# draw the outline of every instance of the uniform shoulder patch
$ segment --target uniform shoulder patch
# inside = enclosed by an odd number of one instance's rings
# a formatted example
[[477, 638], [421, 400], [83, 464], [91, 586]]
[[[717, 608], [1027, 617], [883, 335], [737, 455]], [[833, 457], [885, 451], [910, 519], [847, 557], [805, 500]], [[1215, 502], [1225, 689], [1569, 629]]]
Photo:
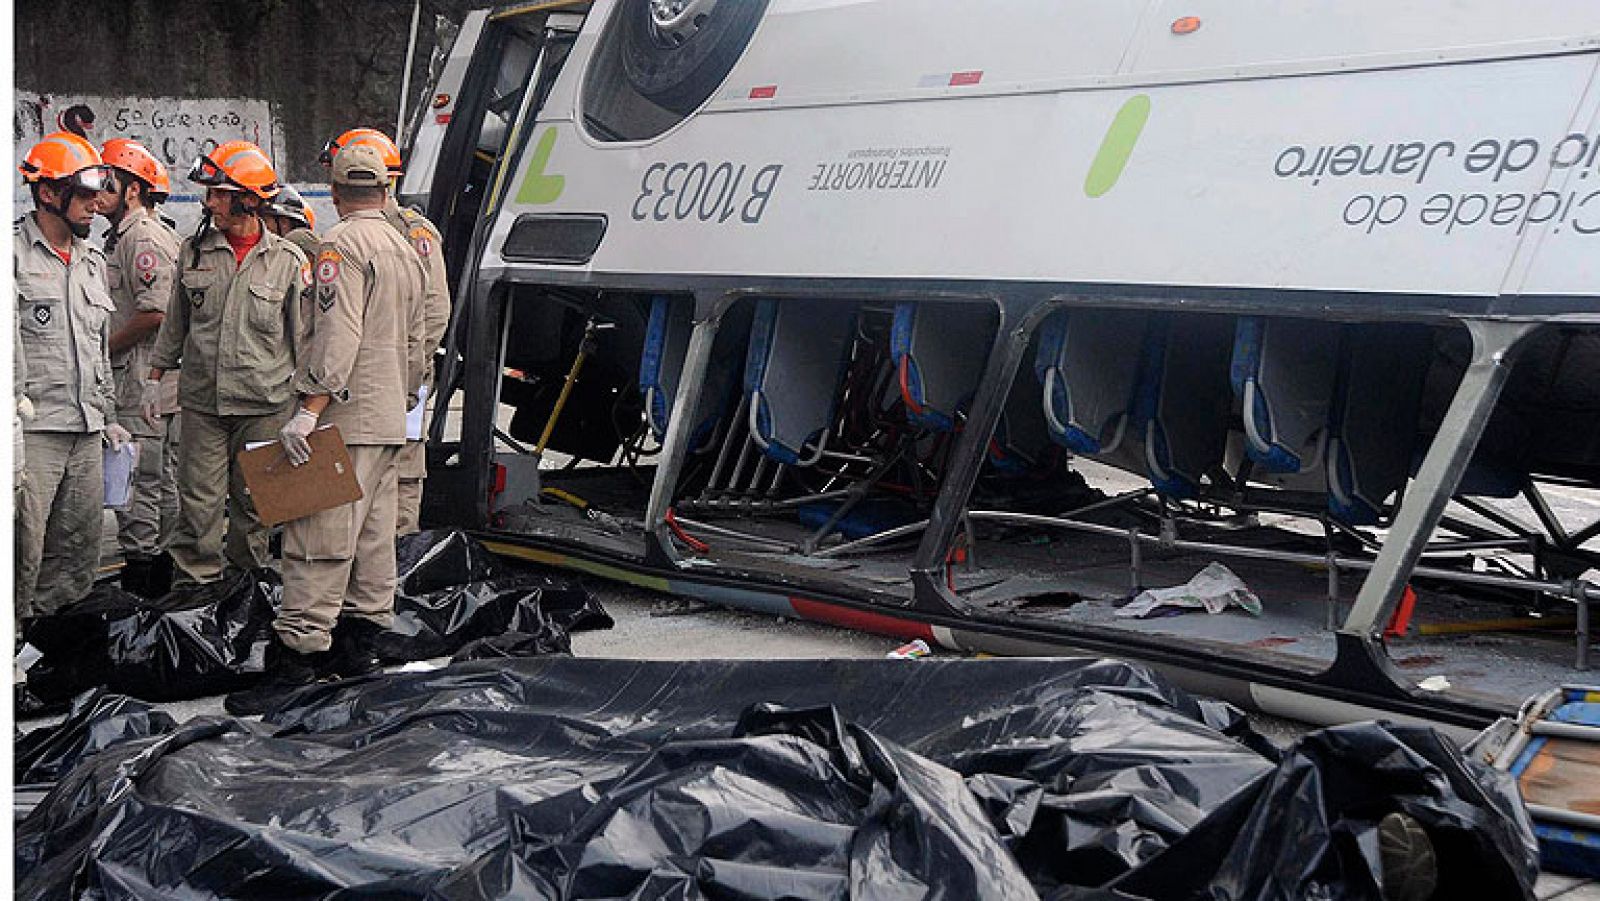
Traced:
[[323, 249], [318, 255], [315, 270], [316, 281], [323, 284], [330, 284], [336, 281], [340, 272], [340, 267], [343, 260], [342, 254], [336, 249], [331, 247]]
[[313, 284], [314, 280], [311, 262], [306, 262], [301, 265], [300, 270], [300, 274], [303, 287], [310, 288]]
[[432, 230], [422, 225], [418, 225], [409, 230], [409, 238], [418, 255], [425, 258], [431, 256], [436, 249], [436, 241]]

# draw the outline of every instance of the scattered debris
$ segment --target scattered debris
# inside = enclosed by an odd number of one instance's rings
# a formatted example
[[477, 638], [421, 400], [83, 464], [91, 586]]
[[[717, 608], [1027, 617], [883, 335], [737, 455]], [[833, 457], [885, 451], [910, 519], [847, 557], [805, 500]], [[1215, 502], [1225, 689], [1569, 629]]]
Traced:
[[891, 659], [913, 659], [927, 657], [932, 654], [932, 650], [926, 641], [922, 639], [916, 639], [887, 653], [886, 658]]
[[1125, 618], [1148, 618], [1177, 614], [1202, 608], [1209, 614], [1220, 613], [1230, 606], [1238, 606], [1253, 615], [1260, 616], [1262, 612], [1261, 602], [1237, 575], [1220, 562], [1211, 562], [1185, 584], [1161, 589], [1148, 589], [1135, 596], [1132, 601], [1116, 610], [1114, 615]]

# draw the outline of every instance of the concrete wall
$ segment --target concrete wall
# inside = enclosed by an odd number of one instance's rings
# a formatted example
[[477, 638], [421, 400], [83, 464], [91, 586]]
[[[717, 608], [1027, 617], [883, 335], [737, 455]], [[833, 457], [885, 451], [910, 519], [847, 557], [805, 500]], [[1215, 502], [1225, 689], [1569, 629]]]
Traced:
[[[324, 175], [315, 158], [325, 139], [358, 124], [394, 131], [412, 10], [411, 0], [45, 0], [18, 0], [15, 6], [15, 86], [14, 143], [55, 127], [55, 116], [73, 101], [91, 106], [97, 120], [89, 135], [98, 143], [120, 133], [157, 139], [157, 152], [171, 151], [175, 177], [182, 177], [196, 148], [210, 138], [249, 137], [273, 153], [281, 175], [295, 183], [319, 182]], [[458, 22], [466, 8], [484, 4], [476, 0], [424, 0], [412, 78], [412, 103], [426, 91], [426, 69], [433, 48], [437, 16]]]

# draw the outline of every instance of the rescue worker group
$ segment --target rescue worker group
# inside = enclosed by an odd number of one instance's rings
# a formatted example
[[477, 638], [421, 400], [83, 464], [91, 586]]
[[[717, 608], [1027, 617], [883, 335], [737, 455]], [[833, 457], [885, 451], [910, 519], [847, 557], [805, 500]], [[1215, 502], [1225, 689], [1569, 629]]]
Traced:
[[[105, 460], [135, 459], [129, 501], [117, 511], [124, 589], [148, 597], [221, 580], [270, 563], [270, 530], [258, 520], [236, 458], [245, 447], [275, 440], [293, 466], [311, 461], [313, 431], [336, 424], [362, 490], [359, 500], [285, 523], [281, 541], [282, 606], [272, 625], [261, 683], [224, 699], [234, 715], [258, 714], [289, 689], [325, 678], [366, 674], [378, 668], [374, 639], [392, 623], [396, 575], [395, 537], [417, 530], [425, 460], [420, 440], [408, 439], [407, 414], [424, 402], [450, 307], [440, 233], [424, 216], [396, 204], [392, 191], [401, 172], [400, 152], [384, 133], [361, 127], [328, 141], [321, 154], [340, 221], [317, 235], [314, 213], [259, 147], [246, 141], [226, 141], [193, 161], [187, 178], [205, 190], [202, 219], [194, 235], [182, 240], [159, 212], [172, 183], [162, 162], [137, 141], [113, 138], [99, 148], [75, 132], [50, 133], [29, 150], [19, 166], [34, 207], [15, 225], [16, 318], [17, 550], [15, 602], [17, 627], [77, 602], [91, 592], [100, 563]], [[102, 251], [87, 240], [97, 215], [110, 222]]]

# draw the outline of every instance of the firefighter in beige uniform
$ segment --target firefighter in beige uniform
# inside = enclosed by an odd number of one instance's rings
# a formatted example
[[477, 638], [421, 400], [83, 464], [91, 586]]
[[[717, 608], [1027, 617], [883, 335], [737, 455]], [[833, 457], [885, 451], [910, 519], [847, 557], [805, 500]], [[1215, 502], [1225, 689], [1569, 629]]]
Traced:
[[72, 133], [53, 133], [30, 150], [19, 167], [32, 193], [35, 211], [18, 222], [13, 240], [19, 340], [27, 364], [24, 408], [32, 407], [32, 418], [24, 424], [25, 472], [18, 521], [15, 615], [17, 620], [51, 613], [84, 597], [91, 589], [99, 561], [103, 502], [102, 443], [118, 447], [131, 438], [118, 423], [108, 345], [113, 304], [106, 288], [104, 255], [84, 241], [105, 193], [116, 184], [92, 144]]
[[[237, 716], [259, 713], [293, 686], [311, 682], [329, 668], [347, 675], [352, 664], [371, 660], [372, 639], [392, 623], [396, 570], [394, 527], [398, 450], [404, 445], [407, 402], [422, 379], [423, 271], [412, 249], [384, 222], [382, 210], [386, 174], [380, 157], [364, 148], [351, 148], [333, 166], [333, 196], [342, 220], [329, 231], [314, 264], [315, 302], [295, 380], [300, 405], [280, 436], [289, 461], [298, 466], [310, 459], [309, 435], [320, 425], [338, 425], [363, 494], [359, 500], [285, 524], [282, 603], [268, 648], [266, 681], [258, 688], [228, 696], [226, 708]], [[334, 648], [337, 628], [340, 647], [330, 660], [322, 653]]]
[[[403, 173], [401, 156], [395, 144], [382, 132], [369, 128], [358, 128], [347, 131], [325, 145], [321, 158], [324, 165], [330, 165], [343, 147], [365, 145], [377, 150], [388, 168], [390, 193], [385, 203], [385, 219], [413, 246], [427, 273], [424, 342], [425, 357], [428, 361], [423, 384], [431, 394], [434, 370], [432, 361], [446, 330], [451, 312], [451, 303], [441, 235], [436, 226], [419, 212], [399, 206], [393, 195], [394, 186]], [[400, 474], [398, 494], [397, 534], [409, 534], [418, 530], [423, 481], [426, 477], [425, 447], [423, 440], [409, 440], [400, 453]]]
[[[178, 516], [176, 476], [177, 467], [178, 427], [171, 425], [176, 406], [176, 372], [162, 381], [145, 385], [155, 340], [171, 296], [180, 237], [157, 216], [154, 201], [156, 186], [165, 180], [164, 166], [145, 148], [133, 140], [118, 138], [105, 142], [101, 158], [118, 173], [119, 190], [100, 211], [113, 225], [106, 241], [109, 286], [116, 309], [112, 319], [110, 349], [117, 390], [118, 422], [133, 434], [141, 447], [128, 505], [117, 512], [120, 545], [123, 556], [122, 586], [127, 590], [150, 598], [164, 595], [171, 574], [160, 558]], [[148, 419], [142, 410], [148, 400], [154, 406]]]
[[263, 152], [248, 141], [230, 141], [197, 159], [188, 177], [207, 188], [204, 213], [210, 220], [180, 250], [177, 283], [157, 340], [149, 380], [159, 380], [166, 370], [179, 369], [182, 441], [179, 453], [180, 518], [169, 547], [176, 569], [175, 584], [202, 584], [222, 579], [225, 565], [240, 570], [267, 565], [269, 531], [257, 519], [235, 459], [248, 442], [273, 440], [292, 411], [295, 343], [301, 328], [299, 297], [310, 280], [310, 266], [295, 245], [264, 230], [258, 215], [262, 204], [279, 191], [276, 174]]

